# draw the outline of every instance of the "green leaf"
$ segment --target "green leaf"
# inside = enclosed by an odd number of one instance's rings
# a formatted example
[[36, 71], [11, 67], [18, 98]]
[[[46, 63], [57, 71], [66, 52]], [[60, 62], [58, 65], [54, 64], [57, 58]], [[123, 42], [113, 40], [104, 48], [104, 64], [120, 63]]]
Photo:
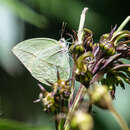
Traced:
[[68, 53], [65, 44], [65, 40], [64, 42], [60, 40], [61, 41], [57, 41], [53, 39], [45, 38], [36, 38], [34, 39], [30, 39], [22, 42], [17, 45], [13, 48], [13, 52], [18, 58], [25, 66], [29, 71], [32, 75], [32, 76], [41, 82], [47, 85], [49, 85], [46, 81], [46, 80], [53, 83], [56, 82], [57, 78], [57, 68], [59, 72], [61, 79], [67, 80], [69, 78], [70, 72], [69, 58]]
[[37, 13], [23, 3], [17, 0], [0, 0], [0, 3], [7, 5], [16, 15], [28, 22], [36, 26], [41, 27], [45, 26], [47, 21], [46, 22], [46, 18], [43, 16]]
[[0, 130], [51, 130], [51, 128], [48, 128], [50, 127], [43, 125], [45, 126], [37, 127], [39, 126], [34, 126], [23, 123], [17, 122], [18, 121], [13, 121], [5, 119], [0, 119]]
[[[80, 14], [84, 6], [89, 6], [89, 3], [88, 5], [80, 4], [80, 1], [76, 0], [31, 0], [31, 1], [35, 7], [36, 5], [40, 10], [42, 12], [47, 15], [55, 17], [59, 19], [61, 19], [69, 24], [70, 27], [71, 25], [73, 29], [77, 29], [77, 25], [79, 24]], [[106, 25], [106, 21], [107, 22], [105, 17], [100, 15], [100, 14], [90, 8], [87, 13], [86, 19], [86, 23], [89, 28], [91, 29], [100, 31], [101, 28]]]

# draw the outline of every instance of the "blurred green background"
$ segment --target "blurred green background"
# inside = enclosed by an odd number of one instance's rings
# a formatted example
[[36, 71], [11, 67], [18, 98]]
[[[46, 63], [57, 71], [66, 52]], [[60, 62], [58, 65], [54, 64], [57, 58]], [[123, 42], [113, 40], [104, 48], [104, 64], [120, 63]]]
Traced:
[[[88, 7], [89, 9], [87, 13], [85, 26], [93, 31], [95, 40], [97, 42], [101, 34], [109, 32], [115, 24], [119, 25], [130, 13], [130, 5], [129, 0], [92, 0], [0, 0], [0, 130], [54, 130], [54, 116], [50, 114], [44, 113], [41, 104], [34, 104], [33, 101], [37, 98], [40, 91], [37, 85], [38, 81], [36, 81], [11, 52], [12, 47], [21, 41], [26, 39], [40, 37], [47, 37], [59, 40], [60, 36], [62, 23], [63, 21], [67, 24], [65, 32], [72, 33], [72, 29], [77, 31], [81, 12], [84, 7]], [[117, 89], [116, 98], [114, 101], [117, 110], [120, 114], [125, 120], [130, 128], [130, 100], [129, 102], [130, 94], [130, 86], [126, 85], [125, 91], [120, 88]], [[94, 130], [120, 130], [120, 127], [110, 113], [102, 110], [98, 108], [94, 108], [95, 113], [93, 115], [95, 121], [95, 125]], [[130, 23], [126, 27], [128, 30]]]

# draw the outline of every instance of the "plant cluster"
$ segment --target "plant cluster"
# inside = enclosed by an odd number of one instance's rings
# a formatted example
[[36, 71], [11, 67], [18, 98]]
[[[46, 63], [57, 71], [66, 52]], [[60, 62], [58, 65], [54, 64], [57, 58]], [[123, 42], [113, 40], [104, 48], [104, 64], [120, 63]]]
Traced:
[[[73, 65], [72, 76], [67, 80], [63, 80], [60, 76], [59, 70], [57, 68], [57, 82], [53, 83], [47, 80], [45, 81], [52, 87], [52, 91], [48, 92], [45, 88], [39, 85], [42, 92], [39, 96], [39, 99], [35, 102], [41, 101], [44, 107], [44, 111], [51, 112], [55, 113], [56, 127], [57, 130], [92, 130], [93, 128], [92, 108], [94, 104], [95, 105], [103, 109], [110, 110], [116, 118], [123, 130], [129, 130], [126, 124], [124, 121], [116, 111], [112, 104], [112, 100], [115, 98], [116, 87], [120, 85], [124, 89], [126, 83], [130, 84], [130, 64], [125, 63], [122, 59], [130, 60], [130, 31], [126, 30], [123, 30], [124, 27], [130, 19], [129, 15], [119, 27], [115, 26], [109, 33], [104, 34], [100, 37], [99, 42], [95, 43], [93, 39], [93, 35], [92, 31], [87, 28], [84, 28], [85, 15], [88, 8], [84, 8], [83, 13], [82, 11], [80, 22], [79, 29], [77, 33], [75, 31], [74, 36], [71, 46], [69, 48], [69, 53], [71, 54], [73, 61]], [[75, 90], [75, 83], [77, 80], [81, 84], [76, 92]]]

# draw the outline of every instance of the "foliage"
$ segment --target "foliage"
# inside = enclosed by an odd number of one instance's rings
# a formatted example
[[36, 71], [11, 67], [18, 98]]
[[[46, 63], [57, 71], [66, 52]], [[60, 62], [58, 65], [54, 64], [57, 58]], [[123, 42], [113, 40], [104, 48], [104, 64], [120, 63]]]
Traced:
[[39, 127], [23, 124], [25, 123], [20, 123], [18, 122], [5, 119], [1, 119], [3, 120], [0, 120], [0, 129], [3, 130], [26, 130], [24, 129], [31, 130], [49, 130], [51, 129], [47, 126], [43, 126]]
[[43, 16], [37, 13], [30, 8], [22, 2], [21, 2], [18, 0], [0, 0], [0, 2], [2, 5], [6, 5], [7, 6], [17, 15], [21, 18], [28, 22], [30, 22], [30, 23], [35, 25], [39, 27], [43, 27], [44, 26], [46, 22], [46, 18]]

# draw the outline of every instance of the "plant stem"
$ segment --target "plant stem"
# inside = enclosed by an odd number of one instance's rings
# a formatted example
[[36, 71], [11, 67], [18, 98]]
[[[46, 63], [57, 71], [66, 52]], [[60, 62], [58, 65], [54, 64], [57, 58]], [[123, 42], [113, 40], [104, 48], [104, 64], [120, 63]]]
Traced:
[[80, 22], [78, 32], [78, 44], [82, 44], [82, 41], [83, 29], [85, 21], [86, 13], [88, 9], [89, 8], [84, 8], [81, 15], [80, 20]]
[[84, 88], [85, 88], [81, 83], [77, 93], [74, 101], [71, 109], [71, 113], [73, 113], [77, 106], [79, 101], [81, 98], [82, 95], [83, 97], [82, 93], [84, 92]]
[[[84, 86], [81, 84], [79, 89], [77, 93], [74, 101], [72, 105], [69, 110], [66, 120], [64, 127], [65, 130], [69, 130], [69, 121], [72, 114], [77, 106], [83, 92]], [[84, 25], [85, 21], [86, 13], [88, 9], [89, 8], [84, 8], [80, 17], [80, 22], [78, 32], [78, 42], [76, 43], [81, 44], [82, 44], [82, 38]], [[70, 85], [74, 88], [72, 88], [74, 91], [75, 74], [74, 75], [75, 66], [74, 64], [72, 75], [72, 85]]]
[[58, 126], [58, 130], [64, 130], [64, 119], [61, 119]]
[[72, 74], [71, 87], [71, 92], [68, 105], [69, 109], [72, 105], [73, 97], [74, 93], [75, 79], [75, 73], [76, 65], [75, 64], [73, 65]]
[[109, 105], [109, 109], [112, 113], [113, 115], [116, 119], [120, 125], [122, 129], [123, 130], [129, 130], [129, 129], [126, 123], [121, 117], [112, 105]]
[[107, 104], [107, 106], [109, 110], [113, 115], [116, 119], [120, 126], [121, 126], [122, 130], [129, 130], [129, 129], [126, 123], [121, 117], [112, 104], [112, 100], [110, 95], [108, 96], [107, 94], [105, 97], [105, 100]]
[[75, 75], [76, 65], [75, 64], [73, 65], [72, 76], [71, 88], [71, 92], [73, 92], [75, 84]]
[[71, 108], [70, 109], [69, 114], [68, 112], [67, 118], [65, 124], [65, 130], [69, 130], [69, 121], [72, 114], [75, 110], [77, 106], [79, 101], [81, 98], [82, 95], [83, 97], [82, 93], [83, 94], [85, 88], [81, 83], [77, 93], [74, 101]]
[[127, 16], [127, 17], [118, 28], [116, 31], [116, 33], [122, 30], [130, 20], [130, 16]]
[[[57, 118], [55, 121], [55, 126], [56, 130], [58, 130], [58, 126], [59, 124]], [[56, 112], [55, 115], [56, 116], [57, 116]]]
[[[81, 16], [80, 16], [80, 24], [79, 24], [78, 35], [77, 36], [78, 36], [78, 44], [82, 44], [82, 34], [83, 34], [83, 28], [84, 28], [85, 18], [86, 17], [86, 12], [87, 12], [88, 8], [84, 8], [81, 14]], [[83, 91], [84, 86], [81, 84], [76, 96], [72, 108], [71, 108], [71, 112], [73, 112], [75, 109], [77, 105]], [[75, 75], [74, 75], [75, 78]], [[74, 65], [75, 66], [75, 65]], [[75, 67], [74, 67], [75, 68]]]
[[122, 31], [122, 30], [130, 20], [130, 16], [127, 16], [127, 17], [118, 28], [114, 33], [112, 39], [118, 34], [118, 32]]

